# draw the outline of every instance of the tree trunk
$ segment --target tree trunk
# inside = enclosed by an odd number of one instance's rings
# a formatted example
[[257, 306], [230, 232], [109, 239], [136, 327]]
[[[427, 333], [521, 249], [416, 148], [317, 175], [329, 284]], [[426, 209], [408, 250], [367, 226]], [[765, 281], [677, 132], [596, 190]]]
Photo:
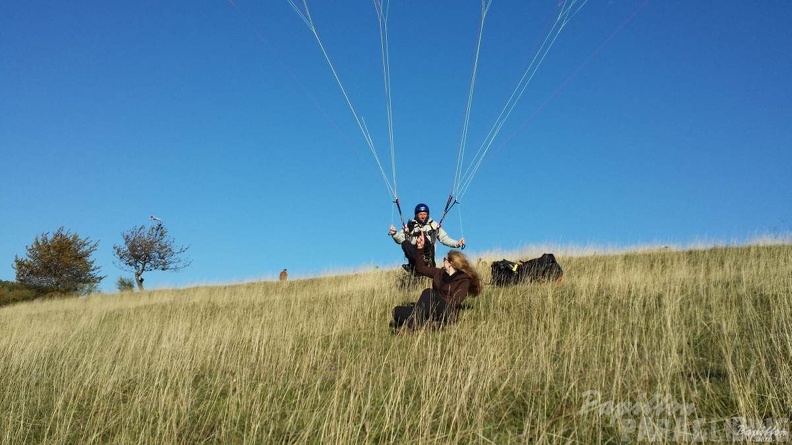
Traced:
[[142, 271], [137, 271], [135, 274], [135, 278], [139, 292], [144, 290], [144, 288], [143, 284], [144, 280], [142, 276]]

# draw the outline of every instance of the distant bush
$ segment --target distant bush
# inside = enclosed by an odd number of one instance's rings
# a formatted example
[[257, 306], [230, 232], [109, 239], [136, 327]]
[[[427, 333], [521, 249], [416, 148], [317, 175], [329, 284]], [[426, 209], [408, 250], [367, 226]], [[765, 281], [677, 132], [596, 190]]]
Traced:
[[122, 292], [133, 291], [135, 286], [133, 279], [123, 277], [119, 277], [116, 282], [116, 286], [118, 290]]
[[0, 306], [2, 306], [19, 302], [31, 300], [37, 298], [37, 294], [32, 290], [19, 283], [0, 280]]

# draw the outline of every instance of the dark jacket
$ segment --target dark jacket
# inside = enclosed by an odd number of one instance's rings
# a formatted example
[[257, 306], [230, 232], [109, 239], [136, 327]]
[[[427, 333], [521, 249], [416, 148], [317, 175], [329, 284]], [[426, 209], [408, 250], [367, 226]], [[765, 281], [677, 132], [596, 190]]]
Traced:
[[[446, 304], [451, 307], [455, 307], [461, 303], [467, 296], [470, 284], [470, 277], [463, 272], [457, 270], [453, 275], [449, 275], [444, 269], [440, 268], [429, 267], [422, 261], [417, 261], [415, 267], [415, 272], [420, 275], [432, 278], [432, 288]], [[418, 249], [418, 258], [423, 258], [423, 249]]]

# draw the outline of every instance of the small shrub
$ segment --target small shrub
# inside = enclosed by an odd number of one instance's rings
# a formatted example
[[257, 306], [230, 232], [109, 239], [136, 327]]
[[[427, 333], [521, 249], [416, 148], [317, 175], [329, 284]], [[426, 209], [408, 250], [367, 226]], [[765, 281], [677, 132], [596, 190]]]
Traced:
[[14, 282], [2, 281], [0, 279], [0, 306], [11, 304], [24, 301], [32, 300], [37, 297], [36, 293], [32, 290], [19, 283]]
[[133, 279], [123, 277], [119, 277], [116, 283], [117, 289], [121, 292], [130, 292], [134, 290], [135, 285]]

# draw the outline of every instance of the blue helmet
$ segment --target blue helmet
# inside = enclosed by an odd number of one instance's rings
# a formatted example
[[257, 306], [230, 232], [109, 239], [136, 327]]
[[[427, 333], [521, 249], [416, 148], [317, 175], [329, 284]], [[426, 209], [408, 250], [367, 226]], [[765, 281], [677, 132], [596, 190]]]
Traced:
[[415, 208], [414, 214], [416, 215], [421, 212], [426, 212], [427, 214], [430, 213], [429, 207], [425, 204], [423, 203], [419, 203]]

